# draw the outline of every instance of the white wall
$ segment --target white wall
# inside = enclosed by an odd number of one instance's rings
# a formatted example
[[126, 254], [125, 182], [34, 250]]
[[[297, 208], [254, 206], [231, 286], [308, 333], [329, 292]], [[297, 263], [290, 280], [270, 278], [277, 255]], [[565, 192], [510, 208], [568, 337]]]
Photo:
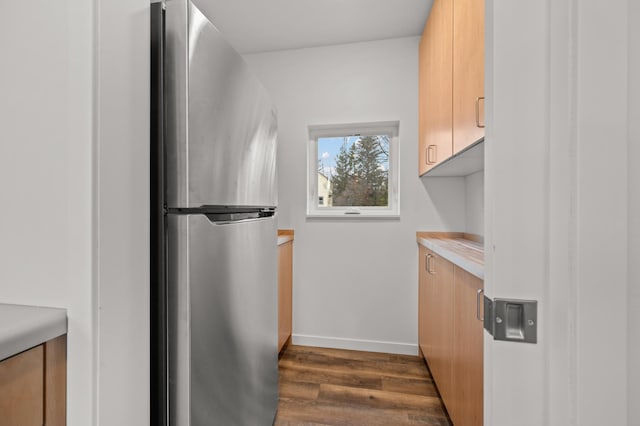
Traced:
[[[384, 41], [248, 55], [246, 59], [266, 86], [279, 110], [279, 227], [295, 229], [293, 322], [294, 342], [318, 345], [413, 353], [417, 352], [417, 251], [415, 232], [419, 230], [464, 230], [464, 178], [433, 178], [422, 183], [417, 176], [417, 73], [418, 37]], [[401, 220], [306, 220], [306, 198], [308, 125], [400, 120]]]
[[629, 1], [629, 97], [629, 151], [628, 155], [629, 167], [629, 275], [628, 280], [629, 290], [628, 306], [629, 324], [628, 335], [629, 387], [628, 402], [629, 412], [628, 425], [635, 425], [640, 424], [640, 393], [640, 261], [640, 197], [640, 134], [640, 24], [640, 2], [634, 1]]
[[0, 68], [0, 197], [2, 204], [0, 211], [0, 302], [61, 307], [68, 309], [68, 425], [73, 426], [92, 425], [94, 377], [93, 347], [96, 334], [92, 314], [92, 140], [93, 83], [92, 76], [93, 54], [93, 3], [80, 0], [56, 1], [35, 0], [27, 2], [3, 1], [0, 6], [0, 51], [3, 59]]
[[3, 201], [0, 224], [0, 302], [66, 307], [68, 314], [68, 425], [148, 425], [148, 142], [148, 0], [87, 2], [76, 0], [52, 2], [38, 0], [27, 2], [3, 2], [0, 8], [0, 48], [4, 58], [0, 72], [0, 130], [0, 196]]
[[484, 188], [484, 171], [480, 171], [464, 177], [465, 191], [465, 232], [481, 236], [484, 236]]
[[143, 426], [149, 424], [149, 152], [149, 18], [149, 0], [101, 0], [97, 2], [96, 55], [96, 111], [95, 228], [95, 269], [96, 319], [99, 332], [97, 342], [97, 360], [99, 367], [97, 387], [97, 424], [106, 426], [119, 425]]
[[[578, 147], [577, 151], [578, 181], [577, 208], [578, 255], [576, 261], [578, 289], [577, 334], [578, 370], [578, 425], [627, 424], [628, 401], [624, 391], [627, 386], [628, 362], [626, 349], [628, 337], [627, 320], [628, 262], [627, 258], [628, 224], [628, 161], [626, 157], [628, 146], [628, 27], [627, 0], [611, 0], [605, 3], [597, 0], [583, 0], [578, 7], [577, 122]], [[601, 149], [604, 140], [609, 154], [604, 162]], [[593, 312], [607, 312], [605, 321]], [[590, 96], [599, 101], [590, 102]]]

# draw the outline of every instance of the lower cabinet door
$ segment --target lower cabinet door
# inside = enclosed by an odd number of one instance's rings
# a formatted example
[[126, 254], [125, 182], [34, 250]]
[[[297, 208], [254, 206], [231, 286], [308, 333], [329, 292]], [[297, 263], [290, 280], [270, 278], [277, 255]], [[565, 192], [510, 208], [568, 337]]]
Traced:
[[418, 262], [419, 266], [418, 277], [419, 275], [418, 296], [418, 339], [420, 351], [425, 358], [431, 355], [428, 344], [429, 344], [430, 334], [428, 316], [428, 303], [429, 299], [427, 294], [428, 292], [428, 282], [427, 269], [430, 253], [424, 246], [419, 246], [419, 257]]
[[478, 290], [483, 289], [483, 281], [479, 279], [460, 268], [455, 267], [454, 272], [455, 291], [454, 302], [454, 323], [455, 331], [454, 335], [453, 372], [453, 386], [455, 390], [455, 414], [451, 417], [455, 425], [466, 426], [479, 426], [483, 424], [483, 323], [478, 319], [477, 304]]
[[43, 382], [44, 372], [44, 353], [43, 346], [41, 345], [0, 362], [0, 426], [41, 426], [45, 423], [43, 417], [44, 409], [44, 386]]
[[453, 282], [454, 266], [455, 265], [420, 245], [419, 254], [419, 347], [426, 360], [433, 378], [450, 415], [454, 410], [455, 401], [452, 372], [453, 342], [453, 297], [454, 293]]
[[432, 373], [436, 382], [438, 389], [450, 415], [455, 424], [454, 414], [456, 410], [453, 381], [453, 336], [454, 332], [453, 313], [454, 306], [453, 304], [454, 288], [453, 284], [454, 264], [435, 254], [431, 262], [430, 274], [435, 284], [435, 298], [431, 306], [434, 312], [433, 322], [435, 329], [435, 353], [433, 357]]
[[292, 331], [292, 268], [293, 242], [291, 241], [279, 246], [278, 250], [279, 254], [278, 265], [278, 341], [278, 351], [281, 351], [291, 335]]
[[45, 355], [45, 420], [44, 424], [47, 426], [62, 426], [66, 425], [66, 381], [67, 369], [66, 365], [67, 359], [67, 336], [66, 334], [48, 341], [44, 343]]

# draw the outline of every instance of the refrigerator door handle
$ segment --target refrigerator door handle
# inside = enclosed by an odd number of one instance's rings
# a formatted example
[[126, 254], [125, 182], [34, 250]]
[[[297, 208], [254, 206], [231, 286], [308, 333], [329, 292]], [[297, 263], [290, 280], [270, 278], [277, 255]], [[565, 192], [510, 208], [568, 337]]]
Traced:
[[231, 225], [245, 223], [256, 222], [260, 221], [271, 218], [269, 217], [264, 217], [248, 218], [228, 220], [215, 220], [211, 218], [207, 217], [208, 220], [214, 225]]
[[254, 212], [252, 213], [221, 213], [205, 214], [205, 215], [209, 221], [215, 224], [223, 224], [245, 222], [258, 220], [271, 217], [275, 215], [271, 212], [267, 213], [261, 212]]

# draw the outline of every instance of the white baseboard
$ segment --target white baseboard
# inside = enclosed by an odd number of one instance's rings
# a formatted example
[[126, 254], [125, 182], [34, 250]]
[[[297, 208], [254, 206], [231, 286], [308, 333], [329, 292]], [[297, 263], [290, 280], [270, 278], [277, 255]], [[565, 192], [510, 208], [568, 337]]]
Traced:
[[378, 341], [319, 336], [292, 334], [292, 344], [297, 345], [328, 348], [342, 349], [363, 351], [387, 353], [407, 355], [418, 355], [418, 345], [405, 343]]

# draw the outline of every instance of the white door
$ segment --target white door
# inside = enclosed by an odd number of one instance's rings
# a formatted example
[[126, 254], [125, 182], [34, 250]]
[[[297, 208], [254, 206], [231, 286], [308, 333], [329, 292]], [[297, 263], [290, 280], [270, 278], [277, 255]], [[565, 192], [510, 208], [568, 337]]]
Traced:
[[631, 279], [627, 249], [636, 243], [630, 239], [629, 203], [635, 190], [629, 186], [629, 81], [639, 77], [629, 75], [629, 28], [640, 23], [628, 15], [628, 7], [636, 0], [486, 0], [486, 114], [487, 126], [485, 154], [486, 258], [485, 290], [488, 297], [538, 299], [538, 344], [498, 342], [485, 333], [485, 426], [591, 425], [633, 425], [631, 406], [639, 403], [627, 399], [634, 385], [626, 376], [637, 368], [637, 361], [628, 356], [628, 344], [637, 330], [627, 316], [631, 302], [626, 299]]

